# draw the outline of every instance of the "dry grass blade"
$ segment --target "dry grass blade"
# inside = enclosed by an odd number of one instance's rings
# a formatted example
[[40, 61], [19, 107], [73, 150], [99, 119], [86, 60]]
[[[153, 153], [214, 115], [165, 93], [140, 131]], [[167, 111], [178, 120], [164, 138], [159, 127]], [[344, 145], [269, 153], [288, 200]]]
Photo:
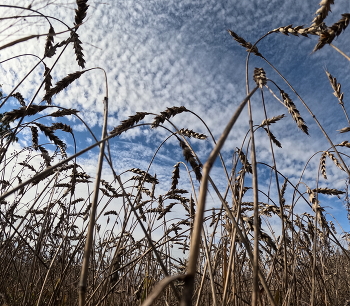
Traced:
[[241, 37], [239, 36], [234, 32], [230, 30], [227, 30], [228, 32], [234, 39], [236, 41], [242, 46], [245, 47], [247, 52], [251, 52], [256, 55], [260, 57], [262, 57], [262, 56], [259, 52], [257, 47], [255, 45], [253, 48], [253, 45], [245, 40]]
[[334, 4], [334, 0], [322, 0], [319, 4], [321, 7], [317, 10], [315, 14], [317, 16], [312, 20], [312, 24], [311, 27], [318, 27], [324, 20], [327, 16], [330, 11], [331, 13], [331, 5]]
[[308, 135], [308, 128], [305, 123], [295, 105], [288, 95], [288, 94], [281, 90], [280, 92], [284, 103], [290, 113], [297, 124], [297, 125], [302, 131]]
[[43, 99], [43, 101], [49, 101], [52, 97], [60, 92], [67, 87], [73, 82], [77, 79], [84, 73], [88, 70], [83, 70], [85, 71], [78, 71], [74, 73], [70, 74], [57, 83], [55, 87], [51, 88], [45, 95]]
[[51, 49], [53, 45], [55, 33], [54, 29], [51, 24], [50, 27], [47, 37], [45, 47], [45, 56], [50, 57], [55, 54], [53, 54], [51, 55], [52, 52], [49, 52]]
[[158, 127], [160, 124], [164, 123], [165, 120], [175, 116], [175, 115], [188, 111], [184, 106], [176, 107], [175, 105], [174, 107], [168, 108], [163, 112], [155, 117], [151, 127], [154, 128]]
[[326, 188], [319, 188], [313, 189], [313, 192], [324, 194], [331, 195], [337, 195], [337, 196], [345, 193], [346, 192], [342, 191], [332, 188], [330, 188], [324, 187]]
[[314, 52], [321, 49], [324, 45], [329, 44], [331, 44], [335, 37], [340, 36], [341, 32], [345, 30], [349, 23], [350, 19], [350, 14], [342, 14], [342, 18], [337, 22], [330, 27], [328, 28], [320, 34], [319, 39], [319, 40], [313, 51]]
[[326, 157], [327, 155], [325, 151], [321, 156], [320, 161], [320, 169], [324, 179], [327, 179], [326, 170]]
[[274, 117], [263, 120], [261, 124], [260, 123], [261, 128], [263, 126], [269, 125], [273, 123], [275, 123], [285, 117], [285, 116], [283, 113], [282, 115], [274, 116]]
[[266, 128], [264, 128], [264, 129], [269, 137], [275, 145], [279, 147], [280, 148], [282, 148], [282, 145], [281, 144], [272, 133], [271, 131]]
[[73, 43], [73, 47], [76, 55], [76, 59], [79, 66], [84, 69], [85, 65], [84, 55], [82, 51], [83, 49], [81, 45], [82, 45], [82, 43], [79, 38], [78, 34], [76, 32], [72, 32], [71, 35], [71, 40]]
[[192, 138], [200, 139], [202, 140], [207, 138], [207, 136], [206, 135], [195, 132], [192, 130], [186, 129], [182, 129], [178, 131], [178, 134], [189, 137], [189, 138], [194, 137]]
[[121, 124], [114, 128], [110, 133], [112, 135], [119, 135], [125, 130], [133, 126], [139, 122], [140, 120], [144, 119], [145, 116], [149, 114], [150, 113], [144, 112], [137, 112], [136, 115], [131, 116], [130, 115], [128, 119], [122, 121]]
[[343, 100], [343, 93], [341, 93], [341, 84], [337, 83], [337, 82], [336, 78], [331, 75], [327, 70], [326, 73], [329, 80], [334, 91], [334, 95], [338, 100], [340, 105], [341, 103], [342, 107], [344, 105]]

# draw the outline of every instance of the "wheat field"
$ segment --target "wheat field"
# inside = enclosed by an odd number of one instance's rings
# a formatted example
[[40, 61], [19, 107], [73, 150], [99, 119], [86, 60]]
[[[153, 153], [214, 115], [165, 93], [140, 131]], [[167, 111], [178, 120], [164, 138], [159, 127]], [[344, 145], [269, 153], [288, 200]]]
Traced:
[[[1, 9], [10, 13], [0, 20], [2, 33], [7, 38], [0, 43], [0, 51], [14, 50], [18, 45], [45, 41], [40, 47], [42, 56], [21, 54], [1, 60], [1, 66], [22, 57], [35, 58], [30, 64], [23, 64], [22, 77], [8, 93], [1, 89], [0, 210], [0, 305], [80, 305], [182, 305], [264, 305], [285, 306], [322, 305], [343, 306], [350, 305], [350, 237], [331, 216], [327, 205], [337, 197], [344, 203], [344, 214], [350, 217], [348, 150], [350, 142], [345, 139], [350, 129], [346, 100], [339, 80], [325, 69], [334, 103], [330, 108], [341, 108], [343, 128], [337, 132], [343, 137], [343, 142], [335, 143], [328, 134], [326, 124], [319, 121], [308, 104], [259, 48], [259, 43], [272, 35], [297, 36], [300, 40], [310, 38], [318, 40], [312, 52], [316, 54], [328, 46], [336, 54], [341, 53], [345, 68], [350, 58], [332, 42], [344, 34], [350, 20], [350, 14], [345, 12], [335, 24], [324, 24], [335, 0], [322, 0], [309, 26], [281, 26], [250, 42], [230, 28], [227, 33], [234, 44], [242, 46], [242, 53], [247, 52], [246, 69], [246, 88], [240, 88], [245, 98], [231, 111], [227, 125], [220, 126], [221, 136], [215, 138], [204, 117], [181, 105], [175, 105], [157, 113], [142, 105], [142, 109], [110, 128], [109, 115], [109, 81], [105, 69], [90, 66], [79, 35], [83, 31], [88, 16], [93, 14], [93, 4], [86, 0], [76, 0], [75, 17], [68, 25], [55, 16], [41, 14], [45, 1], [28, 7], [0, 4]], [[326, 147], [310, 156], [298, 181], [292, 180], [280, 170], [277, 150], [283, 146], [283, 139], [278, 139], [274, 134], [285, 122], [295, 125], [298, 135], [308, 135], [309, 142], [313, 141], [313, 128], [317, 129], [327, 143]], [[103, 90], [103, 111], [99, 125], [99, 137], [80, 114], [80, 108], [63, 107], [64, 94], [80, 86], [79, 79], [94, 73]], [[146, 169], [137, 163], [125, 171], [121, 171], [117, 156], [111, 154], [111, 147], [122, 137], [137, 129], [147, 130], [154, 135], [150, 161]], [[230, 164], [221, 153], [229, 135], [237, 130], [238, 120], [244, 120], [248, 127], [243, 141], [230, 150]], [[174, 165], [164, 173], [154, 173], [150, 171], [153, 162], [164, 148]], [[67, 70], [60, 58], [67, 53], [76, 60], [80, 70], [70, 72], [57, 81], [53, 81], [54, 72]], [[79, 139], [70, 124], [74, 120], [88, 131], [93, 141], [83, 148], [77, 145]], [[21, 84], [31, 78], [39, 80], [40, 86], [26, 96], [21, 93]], [[26, 18], [34, 21], [31, 27], [41, 29], [28, 35], [23, 27], [13, 31], [17, 21]], [[176, 118], [192, 118], [184, 122], [198, 122], [206, 132], [194, 131], [191, 126], [179, 126]], [[269, 146], [269, 165], [260, 156], [259, 145], [262, 136]], [[79, 159], [94, 151], [94, 175]], [[268, 99], [283, 109], [284, 113], [270, 117]], [[200, 159], [200, 142], [210, 143], [211, 148], [205, 160]], [[341, 172], [341, 185], [328, 179], [329, 171]], [[270, 70], [250, 67], [251, 58], [257, 58]], [[176, 161], [172, 152], [166, 149], [169, 142], [183, 156]], [[253, 111], [259, 111], [265, 117], [261, 123], [253, 122]], [[213, 167], [220, 168], [220, 174], [211, 176]], [[65, 27], [64, 31], [56, 32], [55, 23]], [[136, 154], [138, 149], [136, 144], [127, 154]], [[20, 139], [27, 139], [28, 146], [21, 145]], [[314, 120], [310, 128], [305, 116]], [[307, 207], [308, 211], [300, 211], [299, 206]], [[280, 78], [269, 79], [269, 73]], [[260, 103], [252, 103], [253, 98]]]

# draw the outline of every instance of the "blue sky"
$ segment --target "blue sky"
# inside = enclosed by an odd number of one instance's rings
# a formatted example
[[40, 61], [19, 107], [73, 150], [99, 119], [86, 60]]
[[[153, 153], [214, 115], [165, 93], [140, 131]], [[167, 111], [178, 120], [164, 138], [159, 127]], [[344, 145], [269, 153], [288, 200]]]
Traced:
[[[247, 53], [226, 31], [230, 29], [252, 43], [270, 30], [291, 24], [309, 26], [319, 5], [319, 0], [281, 1], [274, 0], [226, 1], [170, 1], [107, 0], [102, 2], [90, 1], [85, 22], [78, 32], [84, 51], [86, 68], [101, 67], [106, 71], [108, 79], [109, 101], [109, 131], [129, 116], [139, 112], [159, 113], [169, 107], [182, 105], [198, 114], [208, 125], [217, 139], [245, 94], [245, 61]], [[310, 107], [336, 144], [348, 139], [348, 134], [339, 134], [338, 130], [348, 125], [327, 78], [325, 68], [343, 85], [345, 106], [350, 97], [349, 80], [349, 62], [329, 46], [325, 46], [322, 50], [312, 53], [318, 37], [294, 37], [276, 33], [269, 36], [258, 44], [259, 51], [286, 77]], [[282, 144], [282, 149], [275, 148], [279, 169], [296, 183], [306, 162], [315, 152], [327, 150], [329, 146], [311, 117], [280, 77], [262, 59], [252, 56], [249, 67], [251, 87], [254, 67], [263, 67], [268, 78], [273, 80], [290, 95], [309, 128], [310, 136], [306, 136], [298, 129], [285, 108], [265, 90], [266, 104], [269, 117], [286, 114], [285, 118], [270, 128]], [[104, 74], [97, 69], [84, 74], [66, 90], [53, 99], [54, 104], [78, 109], [83, 117], [99, 138], [102, 120], [102, 100], [105, 94]], [[116, 168], [120, 172], [133, 167], [146, 169], [155, 149], [168, 134], [162, 130], [154, 131], [144, 128], [131, 130], [118, 139], [111, 142], [112, 152], [116, 159]], [[41, 19], [27, 18], [27, 21], [7, 21], [7, 25], [15, 24], [7, 30], [3, 20], [0, 35], [0, 44], [34, 33], [46, 33], [49, 25]], [[32, 4], [32, 8], [60, 19], [71, 26], [74, 19], [75, 2], [69, 1], [53, 1], [46, 7], [46, 1], [21, 1], [13, 0], [14, 4], [25, 6]], [[1, 64], [3, 90], [8, 93], [37, 61], [34, 57], [27, 56]], [[170, 177], [173, 164], [183, 159], [181, 150], [173, 139], [161, 150], [151, 169], [162, 177]], [[248, 128], [248, 117], [245, 109], [222, 150], [229, 165], [233, 150], [240, 146]], [[0, 51], [0, 61], [17, 54], [30, 53], [43, 56], [45, 38], [37, 40], [32, 40]], [[68, 46], [52, 75], [55, 83], [68, 74], [79, 70], [72, 47]], [[29, 101], [42, 79], [43, 67], [39, 66], [18, 89]], [[180, 114], [172, 121], [180, 128], [188, 128], [200, 133], [208, 134], [202, 123], [191, 114]], [[343, 188], [345, 176], [327, 159], [328, 181], [320, 179], [320, 185], [332, 188]], [[258, 132], [256, 142], [259, 161], [271, 163], [268, 138], [262, 132]], [[328, 26], [339, 20], [342, 13], [350, 13], [350, 1], [339, 0], [332, 7], [332, 12], [325, 21]], [[334, 207], [330, 211], [340, 220], [343, 226], [349, 230], [349, 223], [339, 201], [330, 196], [324, 205]], [[77, 133], [78, 147], [83, 148], [93, 140], [80, 123], [74, 120], [69, 123]], [[315, 184], [320, 153], [312, 159], [303, 180], [309, 184]], [[252, 100], [254, 124], [260, 124], [264, 117], [258, 93]], [[203, 163], [212, 148], [212, 141], [193, 141]], [[348, 29], [333, 43], [349, 55]], [[92, 172], [97, 158], [93, 151], [83, 160]], [[226, 181], [221, 182], [222, 170], [216, 166], [211, 173], [223, 189]], [[267, 171], [259, 167], [262, 176], [261, 187], [267, 188], [269, 180]], [[1, 17], [8, 16], [22, 10], [1, 9]], [[60, 22], [52, 21], [56, 32], [67, 30]], [[67, 34], [55, 36], [55, 43], [67, 38]], [[39, 104], [43, 96], [42, 91], [34, 102]], [[29, 133], [27, 139], [23, 138], [21, 144], [30, 143]], [[48, 66], [53, 65], [53, 58], [45, 61]], [[145, 122], [150, 122], [153, 117], [149, 116]], [[279, 93], [271, 83], [271, 89]]]

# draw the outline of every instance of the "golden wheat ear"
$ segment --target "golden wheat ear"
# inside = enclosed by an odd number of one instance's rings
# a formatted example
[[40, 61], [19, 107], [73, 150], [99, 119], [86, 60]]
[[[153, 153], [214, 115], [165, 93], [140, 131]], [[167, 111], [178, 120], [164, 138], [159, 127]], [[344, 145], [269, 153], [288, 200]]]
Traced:
[[284, 104], [287, 108], [289, 112], [299, 128], [306, 134], [309, 135], [308, 131], [308, 127], [306, 126], [305, 122], [301, 116], [300, 117], [300, 113], [293, 102], [290, 98], [289, 95], [282, 90], [280, 90], [280, 93]]
[[319, 3], [320, 7], [316, 12], [315, 14], [316, 16], [312, 21], [311, 27], [317, 27], [322, 24], [322, 23], [327, 16], [330, 11], [331, 13], [331, 5], [334, 4], [334, 0], [323, 0]]
[[342, 14], [342, 18], [337, 22], [330, 27], [328, 28], [319, 35], [319, 40], [313, 51], [314, 52], [321, 49], [322, 48], [327, 44], [331, 44], [335, 38], [341, 34], [347, 27], [349, 23], [350, 19], [350, 14], [346, 13], [348, 14]]

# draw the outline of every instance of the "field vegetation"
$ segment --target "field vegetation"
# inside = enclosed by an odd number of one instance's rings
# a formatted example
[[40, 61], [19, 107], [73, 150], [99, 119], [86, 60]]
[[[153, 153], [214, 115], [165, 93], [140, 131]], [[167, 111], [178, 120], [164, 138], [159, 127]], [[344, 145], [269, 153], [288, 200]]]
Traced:
[[[308, 105], [283, 76], [275, 81], [261, 68], [252, 69], [249, 64], [250, 57], [257, 57], [268, 64], [272, 71], [279, 72], [264, 56], [257, 43], [269, 35], [283, 35], [318, 38], [314, 52], [322, 52], [324, 47], [330, 45], [343, 55], [344, 65], [348, 64], [349, 57], [331, 43], [345, 31], [350, 21], [350, 14], [345, 12], [337, 23], [328, 26], [324, 22], [334, 1], [323, 0], [310, 26], [283, 26], [273, 29], [252, 45], [232, 29], [226, 34], [233, 36], [232, 44], [239, 43], [247, 51], [246, 96], [233, 112], [219, 139], [215, 139], [205, 120], [180, 104], [158, 113], [147, 112], [146, 107], [108, 131], [108, 79], [98, 79], [104, 84], [104, 120], [100, 136], [96, 136], [79, 114], [79, 109], [61, 107], [55, 95], [64, 99], [64, 93], [85, 74], [105, 72], [99, 67], [87, 68], [79, 33], [84, 30], [84, 22], [90, 11], [88, 1], [77, 0], [75, 17], [64, 32], [55, 33], [55, 24], [61, 21], [32, 8], [0, 5], [1, 10], [10, 8], [17, 13], [0, 20], [2, 32], [11, 31], [9, 24], [24, 18], [45, 21], [46, 32], [25, 35], [0, 45], [0, 50], [15, 48], [19, 44], [36, 43], [39, 36], [45, 37], [45, 43], [39, 46], [43, 54], [10, 93], [1, 91], [0, 101], [2, 109], [0, 132], [0, 305], [81, 305], [236, 305], [269, 305], [284, 306], [321, 305], [344, 306], [350, 304], [350, 265], [349, 236], [329, 217], [323, 204], [337, 197], [343, 200], [345, 214], [350, 214], [348, 191], [350, 172], [348, 164], [350, 142], [345, 139], [350, 126], [340, 82], [326, 70], [330, 92], [334, 93], [334, 106], [344, 109], [343, 142], [334, 144]], [[127, 171], [120, 173], [118, 158], [110, 154], [110, 144], [134, 128], [151, 129], [151, 133], [166, 132], [168, 136], [156, 147], [161, 148], [174, 139], [184, 159], [175, 161], [167, 179], [137, 165]], [[307, 165], [298, 182], [292, 181], [278, 169], [275, 152], [282, 145], [272, 132], [288, 120], [295, 123], [301, 133], [310, 134], [310, 130], [301, 115], [309, 112], [329, 144], [322, 152], [316, 152], [309, 160], [319, 159], [316, 170]], [[235, 130], [237, 118], [245, 117], [250, 126], [244, 141], [232, 149], [230, 168], [220, 152], [230, 132]], [[82, 150], [77, 148], [74, 130], [68, 124], [73, 117], [84, 125], [94, 139], [94, 143]], [[52, 71], [62, 69], [60, 56], [70, 52], [75, 57], [80, 69], [53, 83]], [[257, 133], [265, 136], [270, 145], [271, 164], [261, 163], [255, 141]], [[95, 177], [78, 162], [81, 155], [97, 148], [99, 152]], [[203, 134], [192, 130], [190, 126], [178, 127], [172, 122], [175, 115], [200, 121], [207, 132]], [[344, 174], [343, 188], [333, 188], [327, 180], [327, 167], [333, 164]], [[29, 97], [21, 94], [21, 83], [34, 73], [42, 83]], [[211, 141], [212, 151], [206, 160], [200, 160], [196, 152], [196, 142]], [[265, 98], [274, 99], [281, 110], [280, 115], [269, 118]], [[220, 162], [225, 189], [210, 176], [210, 170]], [[251, 118], [255, 109], [265, 113], [265, 120], [257, 124]], [[1, 59], [1, 64], [33, 56], [28, 53]], [[21, 147], [18, 140], [29, 135], [32, 141], [28, 147]], [[217, 202], [212, 208], [206, 205], [208, 195]], [[302, 202], [310, 209], [301, 213], [296, 208]], [[272, 229], [271, 220], [279, 224], [279, 233]], [[307, 173], [317, 173], [313, 180], [304, 179]], [[108, 170], [114, 179], [108, 181], [103, 175]], [[263, 181], [270, 181], [266, 190], [261, 188]], [[173, 210], [182, 213], [182, 218], [174, 217]], [[12, 109], [8, 109], [9, 102], [18, 104]], [[261, 103], [250, 103], [253, 97]], [[151, 159], [157, 158], [158, 148]]]

